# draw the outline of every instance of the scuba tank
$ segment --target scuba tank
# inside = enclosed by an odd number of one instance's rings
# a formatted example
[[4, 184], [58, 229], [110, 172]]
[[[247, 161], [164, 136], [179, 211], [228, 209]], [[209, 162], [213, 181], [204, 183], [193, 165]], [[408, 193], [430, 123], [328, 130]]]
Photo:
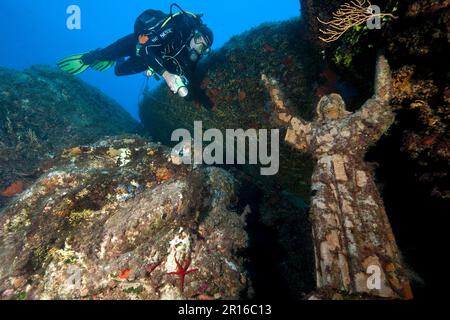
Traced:
[[[156, 10], [150, 9], [143, 12], [136, 20], [134, 26], [134, 32], [138, 37], [143, 35], [150, 36], [150, 35], [154, 36], [159, 37], [159, 33], [170, 21], [179, 16], [188, 16], [192, 18], [192, 28], [203, 24], [202, 20], [203, 14], [196, 14], [183, 10], [178, 4], [174, 3], [170, 7], [170, 13], [166, 14], [160, 10]], [[174, 13], [174, 7], [178, 8], [179, 12]]]

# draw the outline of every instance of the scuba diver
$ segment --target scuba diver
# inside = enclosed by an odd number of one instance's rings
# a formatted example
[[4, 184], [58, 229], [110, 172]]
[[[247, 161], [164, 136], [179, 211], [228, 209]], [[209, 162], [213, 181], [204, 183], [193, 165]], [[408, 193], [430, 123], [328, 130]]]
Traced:
[[[213, 32], [201, 19], [202, 15], [198, 15], [185, 11], [175, 3], [170, 6], [170, 15], [157, 10], [146, 10], [136, 20], [133, 33], [120, 39], [111, 45], [103, 49], [99, 49], [83, 54], [74, 55], [61, 60], [58, 64], [60, 69], [74, 75], [80, 74], [90, 68], [99, 71], [106, 71], [115, 64], [115, 75], [120, 76], [130, 75], [145, 72], [148, 77], [154, 76], [159, 81], [159, 75], [163, 77], [172, 92], [184, 98], [189, 93], [186, 87], [188, 83], [188, 76], [193, 73], [199, 60], [204, 56], [210, 53], [214, 38]], [[181, 12], [172, 13], [175, 5]]]

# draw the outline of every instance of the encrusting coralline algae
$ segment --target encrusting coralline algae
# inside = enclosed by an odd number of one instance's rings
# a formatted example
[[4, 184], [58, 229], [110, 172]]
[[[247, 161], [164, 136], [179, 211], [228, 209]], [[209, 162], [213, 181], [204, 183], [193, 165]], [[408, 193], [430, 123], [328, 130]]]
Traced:
[[[47, 171], [28, 190], [17, 197], [0, 214], [0, 252], [2, 263], [0, 267], [0, 290], [4, 299], [236, 299], [246, 292], [248, 284], [242, 257], [237, 253], [247, 245], [247, 235], [244, 229], [244, 222], [238, 213], [230, 210], [235, 200], [236, 180], [225, 171], [217, 168], [193, 168], [186, 166], [178, 166], [172, 163], [170, 149], [135, 136], [110, 138], [94, 144], [65, 150], [55, 158]], [[190, 269], [195, 269], [180, 282], [178, 263], [183, 267], [190, 261]]]

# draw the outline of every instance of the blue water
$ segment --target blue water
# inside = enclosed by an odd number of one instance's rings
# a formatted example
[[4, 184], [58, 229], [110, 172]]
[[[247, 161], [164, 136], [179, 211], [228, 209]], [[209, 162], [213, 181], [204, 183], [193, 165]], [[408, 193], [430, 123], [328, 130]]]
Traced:
[[[119, 38], [132, 32], [135, 19], [143, 11], [151, 8], [168, 12], [172, 0], [145, 1], [141, 0], [23, 0], [20, 1], [0, 0], [0, 37], [1, 41], [0, 58], [0, 66], [22, 70], [34, 64], [47, 64], [54, 65], [59, 59], [72, 54], [85, 52], [101, 47], [105, 47]], [[214, 49], [222, 46], [229, 38], [264, 22], [285, 20], [299, 15], [300, 5], [298, 0], [277, 0], [275, 5], [273, 1], [239, 0], [220, 1], [216, 0], [181, 0], [177, 1], [185, 10], [205, 14], [204, 21], [214, 30], [215, 38]], [[144, 75], [137, 75], [117, 78], [111, 70], [105, 73], [87, 71], [79, 77], [97, 87], [120, 103], [137, 120], [138, 100], [144, 79]], [[66, 23], [68, 16], [66, 10], [69, 5], [78, 5], [81, 9], [81, 30], [68, 30]], [[152, 80], [151, 86], [156, 85], [156, 81]]]

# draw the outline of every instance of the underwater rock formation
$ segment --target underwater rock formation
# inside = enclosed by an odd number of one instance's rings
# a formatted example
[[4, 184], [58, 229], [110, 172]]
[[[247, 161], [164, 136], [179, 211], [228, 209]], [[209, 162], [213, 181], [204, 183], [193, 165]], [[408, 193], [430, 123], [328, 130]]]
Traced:
[[[226, 129], [285, 129], [280, 125], [276, 126], [272, 120], [273, 110], [269, 97], [260, 79], [260, 73], [265, 72], [279, 79], [286, 96], [295, 103], [295, 112], [304, 118], [311, 119], [314, 112], [314, 80], [318, 75], [316, 58], [310, 54], [310, 48], [304, 40], [300, 20], [294, 19], [287, 22], [264, 24], [234, 37], [199, 65], [195, 78], [191, 80], [189, 99], [181, 99], [170, 92], [165, 85], [145, 94], [140, 107], [140, 117], [145, 127], [154, 139], [168, 145], [176, 144], [170, 140], [173, 129], [184, 128], [190, 130], [193, 137], [194, 121], [202, 121], [204, 130], [216, 128], [224, 133]], [[278, 175], [262, 177], [258, 165], [225, 166], [224, 169], [232, 169], [240, 181], [249, 181], [248, 186], [239, 196], [247, 197], [248, 202], [253, 202], [250, 217], [254, 223], [250, 228], [250, 253], [255, 270], [251, 272], [256, 297], [272, 297], [275, 291], [278, 298], [282, 294], [288, 299], [301, 299], [313, 288], [314, 272], [310, 226], [305, 208], [310, 196], [310, 180], [312, 169], [312, 162], [308, 155], [295, 152], [287, 144], [280, 144], [280, 169]], [[291, 203], [303, 201], [303, 206], [299, 208]], [[267, 274], [272, 274], [269, 281]]]
[[110, 137], [94, 144], [67, 149], [49, 162], [45, 173], [24, 192], [16, 197], [0, 213], [0, 298], [5, 299], [237, 299], [248, 288], [247, 277], [239, 251], [246, 247], [245, 218], [232, 210], [235, 201], [236, 181], [228, 172], [213, 167], [195, 168], [175, 165], [169, 149], [136, 136]]
[[[313, 122], [307, 122], [297, 117], [292, 117], [286, 106], [277, 82], [263, 75], [263, 79], [276, 107], [278, 120], [288, 125], [285, 141], [299, 150], [311, 153], [316, 162], [312, 178], [312, 189], [311, 212], [316, 259], [316, 281], [319, 294], [328, 298], [334, 298], [335, 294], [379, 296], [385, 298], [411, 297], [411, 291], [396, 243], [384, 207], [383, 203], [373, 179], [373, 175], [369, 167], [364, 161], [364, 155], [368, 147], [375, 143], [387, 130], [394, 121], [394, 115], [389, 104], [391, 96], [391, 77], [389, 67], [385, 58], [379, 57], [375, 85], [375, 95], [370, 99], [355, 113], [348, 112], [341, 97], [336, 94], [324, 96], [317, 105], [317, 119]], [[369, 286], [374, 268], [378, 269], [379, 284], [373, 287]]]
[[[189, 99], [181, 99], [170, 92], [165, 85], [151, 92], [146, 93], [140, 107], [140, 119], [153, 138], [167, 145], [174, 144], [169, 140], [174, 129], [183, 128], [193, 131], [194, 121], [202, 121], [204, 130], [216, 128], [222, 131], [226, 129], [274, 129], [271, 119], [272, 109], [263, 86], [260, 81], [260, 73], [265, 72], [279, 79], [288, 98], [296, 102], [296, 113], [309, 120], [313, 114], [313, 83], [310, 79], [317, 76], [315, 59], [309, 52], [309, 48], [304, 41], [299, 19], [294, 19], [283, 23], [265, 24], [234, 37], [221, 48], [213, 53], [206, 61], [200, 64], [190, 87], [191, 93]], [[280, 152], [280, 171], [278, 175], [262, 179], [257, 168], [245, 168], [246, 172], [253, 175], [254, 179], [263, 181], [261, 185], [278, 183], [292, 192], [305, 198], [309, 195], [308, 181], [311, 173], [310, 160], [301, 155], [293, 155], [289, 147], [283, 146]]]
[[46, 66], [34, 66], [22, 72], [0, 68], [0, 207], [11, 197], [20, 192], [38, 175], [37, 169], [41, 160], [49, 158], [66, 147], [93, 142], [107, 135], [113, 135], [139, 132], [139, 124], [115, 102], [96, 89], [76, 78]]

